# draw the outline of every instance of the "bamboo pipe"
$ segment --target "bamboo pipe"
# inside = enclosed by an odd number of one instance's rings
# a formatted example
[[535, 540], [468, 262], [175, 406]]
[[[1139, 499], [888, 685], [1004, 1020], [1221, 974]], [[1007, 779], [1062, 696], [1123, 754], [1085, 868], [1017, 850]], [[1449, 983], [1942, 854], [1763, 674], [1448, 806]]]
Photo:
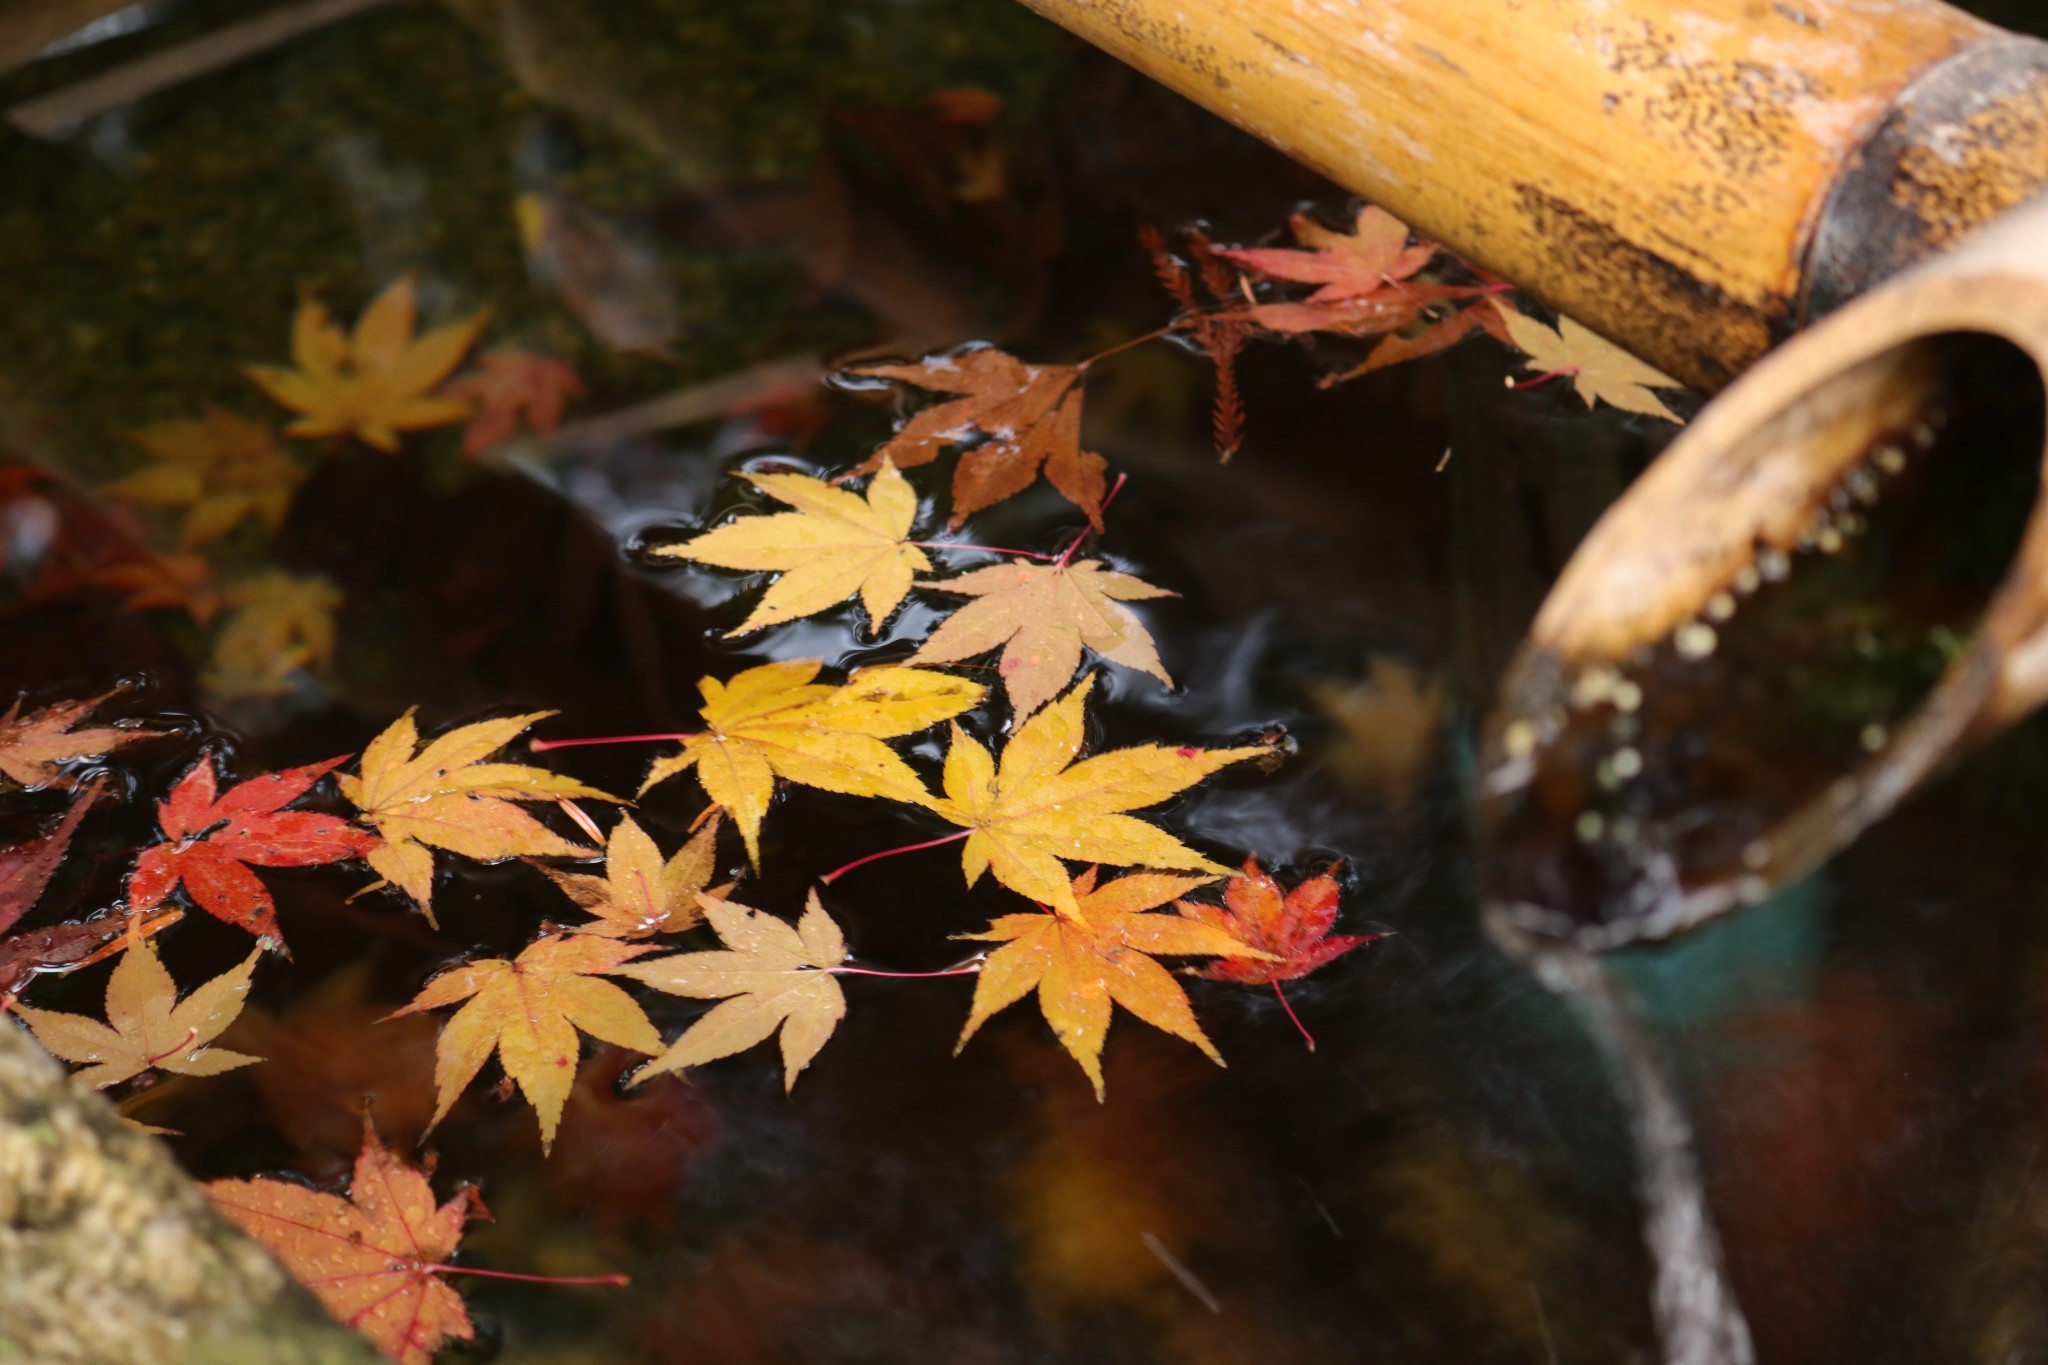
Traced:
[[1166, 0], [1024, 0], [1040, 12], [1689, 383], [1718, 389], [1788, 334], [1910, 262], [1945, 247], [2048, 182], [2048, 48], [1928, 0]]

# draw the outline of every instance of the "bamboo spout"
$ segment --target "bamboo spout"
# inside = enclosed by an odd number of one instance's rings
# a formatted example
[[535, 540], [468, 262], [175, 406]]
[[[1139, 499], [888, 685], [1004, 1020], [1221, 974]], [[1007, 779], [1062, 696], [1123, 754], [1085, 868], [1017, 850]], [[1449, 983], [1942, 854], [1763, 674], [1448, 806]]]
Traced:
[[[2040, 498], [2048, 435], [2048, 196], [1995, 223], [1954, 252], [1912, 269], [1791, 340], [1712, 403], [1593, 529], [1561, 576], [1510, 671], [1483, 758], [1489, 824], [1504, 850], [1492, 888], [1492, 913], [1519, 929], [1597, 948], [1664, 935], [1754, 899], [1810, 869], [1881, 816], [1945, 761], [2048, 699], [2048, 502]], [[1942, 475], [1973, 520], [2007, 518], [2013, 530], [1979, 600], [1961, 602], [1950, 662], [1910, 706], [1803, 771], [1798, 757], [1755, 733], [1798, 682], [1774, 646], [1753, 655], [1763, 666], [1710, 674], [1711, 655], [1744, 628], [1746, 615], [1801, 596], [1800, 564], [1853, 586], [1857, 557], [1874, 564], [1878, 550], [1842, 542], [1881, 517], [1928, 552], [1891, 580], [1864, 579], [1863, 617], [1807, 599], [1800, 629], [1808, 637], [1839, 624], [1860, 640], [1877, 613], [1929, 604], [1943, 591], [1932, 580], [1941, 560], [1967, 548], [1967, 535], [1924, 533]], [[1659, 767], [1655, 693], [1686, 695], [1666, 733], [1691, 745]], [[1544, 836], [1573, 848], [1522, 873], [1506, 869]], [[1766, 751], [1741, 768], [1715, 751], [1746, 736]], [[1771, 793], [1761, 815], [1744, 809], [1743, 784]], [[1665, 818], [1687, 801], [1695, 803], [1684, 831]], [[1735, 739], [1725, 746], [1697, 738], [1716, 725]], [[1633, 786], [1661, 780], [1671, 789], [1628, 797]], [[1726, 799], [1703, 821], [1699, 802]]]
[[1420, 230], [1695, 386], [1718, 389], [1793, 330], [1914, 260], [1946, 247], [2048, 182], [2048, 45], [2013, 36], [1933, 0], [1519, 0], [1025, 0], [1037, 10], [1412, 223]]

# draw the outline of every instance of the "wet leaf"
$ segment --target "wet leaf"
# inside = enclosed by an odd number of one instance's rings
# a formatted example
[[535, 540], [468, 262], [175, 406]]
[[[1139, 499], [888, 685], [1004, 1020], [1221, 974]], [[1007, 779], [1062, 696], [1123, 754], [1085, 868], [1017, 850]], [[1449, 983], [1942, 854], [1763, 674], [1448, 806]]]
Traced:
[[1147, 673], [1172, 687], [1149, 634], [1135, 615], [1118, 603], [1177, 595], [1131, 576], [1104, 569], [1097, 560], [1040, 564], [1015, 559], [948, 579], [922, 581], [916, 586], [976, 598], [940, 624], [908, 662], [915, 664], [956, 663], [1000, 646], [1004, 649], [998, 671], [1017, 717], [1029, 716], [1066, 685], [1080, 665], [1083, 646], [1110, 661]]
[[682, 954], [633, 964], [621, 972], [659, 990], [689, 998], [721, 1000], [662, 1053], [633, 1074], [630, 1084], [741, 1052], [767, 1039], [779, 1029], [787, 1091], [835, 1030], [846, 1011], [844, 992], [830, 969], [844, 961], [848, 953], [839, 928], [822, 907], [814, 889], [796, 926], [737, 903], [700, 895], [698, 903], [725, 950]]
[[153, 463], [107, 486], [107, 491], [147, 506], [187, 508], [180, 532], [179, 549], [189, 549], [225, 536], [250, 516], [274, 532], [281, 524], [304, 471], [280, 448], [269, 426], [211, 406], [200, 419], [157, 423], [132, 434]]
[[158, 821], [166, 840], [142, 851], [126, 885], [130, 909], [138, 912], [156, 908], [181, 882], [195, 903], [215, 917], [263, 938], [282, 943], [272, 895], [251, 867], [305, 867], [366, 856], [379, 842], [368, 832], [338, 816], [283, 809], [344, 761], [347, 756], [254, 777], [220, 794], [213, 756], [202, 756], [158, 807]]
[[132, 920], [114, 916], [93, 920], [63, 923], [42, 929], [20, 932], [0, 940], [0, 998], [20, 992], [40, 972], [69, 972], [111, 955], [109, 945], [124, 937], [137, 942], [182, 919], [182, 911], [174, 911]]
[[1380, 297], [1427, 266], [1439, 248], [1423, 239], [1410, 246], [1408, 226], [1377, 206], [1362, 206], [1349, 233], [1331, 231], [1303, 214], [1290, 219], [1290, 228], [1301, 248], [1218, 249], [1215, 254], [1272, 278], [1320, 286], [1304, 301], [1311, 305], [1327, 305]]
[[56, 702], [23, 716], [19, 697], [0, 719], [0, 775], [25, 787], [73, 787], [76, 781], [62, 771], [60, 765], [78, 759], [103, 756], [122, 744], [160, 736], [165, 732], [129, 727], [91, 726], [81, 729], [72, 728], [115, 693], [107, 692], [88, 699]]
[[1227, 765], [1268, 754], [1261, 746], [1220, 749], [1145, 745], [1110, 751], [1075, 762], [1085, 737], [1085, 708], [1092, 677], [1019, 725], [1003, 752], [1000, 767], [983, 746], [955, 725], [943, 775], [944, 797], [930, 802], [936, 814], [971, 831], [963, 847], [963, 867], [969, 887], [987, 870], [1004, 885], [1071, 918], [1084, 918], [1062, 860], [1125, 867], [1141, 866], [1227, 874], [1229, 869], [1214, 863], [1160, 829], [1124, 812], [1158, 804]]
[[441, 1030], [436, 1053], [437, 1107], [431, 1124], [438, 1124], [494, 1051], [538, 1116], [544, 1150], [551, 1146], [580, 1056], [578, 1031], [647, 1055], [661, 1051], [661, 1040], [639, 1005], [620, 988], [599, 978], [653, 948], [590, 935], [549, 935], [528, 946], [515, 960], [489, 959], [468, 963], [433, 978], [411, 1003], [387, 1016], [392, 1019], [467, 1001]]
[[904, 599], [916, 573], [932, 567], [923, 551], [907, 542], [919, 506], [915, 492], [887, 460], [881, 461], [864, 498], [814, 478], [793, 474], [743, 474], [757, 488], [797, 510], [769, 515], [742, 517], [686, 542], [654, 549], [654, 555], [689, 560], [728, 569], [780, 573], [748, 618], [728, 638], [819, 613], [858, 594], [873, 634]]
[[74, 797], [66, 813], [53, 830], [29, 842], [0, 850], [0, 933], [10, 928], [35, 905], [68, 850], [71, 839], [81, 819], [99, 795], [99, 787], [94, 783]]
[[105, 999], [106, 1023], [85, 1016], [16, 1005], [15, 1010], [46, 1049], [62, 1059], [85, 1067], [75, 1078], [91, 1088], [105, 1088], [154, 1068], [194, 1076], [215, 1075], [262, 1059], [209, 1046], [241, 1011], [261, 947], [254, 948], [238, 966], [196, 988], [180, 1002], [175, 983], [148, 942], [129, 945], [110, 977]]
[[674, 856], [665, 862], [653, 841], [629, 815], [621, 817], [608, 839], [603, 877], [546, 868], [541, 869], [578, 906], [598, 918], [591, 922], [570, 927], [576, 932], [636, 940], [664, 933], [681, 933], [700, 922], [696, 894], [706, 889], [716, 871], [716, 839], [722, 822], [716, 813]]
[[473, 408], [474, 414], [464, 432], [462, 450], [465, 455], [475, 456], [511, 437], [522, 419], [532, 432], [546, 434], [558, 427], [568, 398], [582, 395], [586, 390], [573, 369], [557, 358], [533, 354], [513, 347], [497, 347], [478, 356], [476, 368], [447, 383], [441, 396]]
[[334, 1318], [362, 1334], [387, 1356], [403, 1365], [428, 1365], [445, 1340], [473, 1340], [475, 1332], [460, 1296], [438, 1278], [459, 1245], [466, 1220], [482, 1206], [468, 1187], [437, 1209], [425, 1175], [393, 1155], [367, 1127], [348, 1199], [274, 1179], [212, 1180], [204, 1188], [219, 1212], [278, 1257], [294, 1277], [314, 1293]]
[[291, 691], [298, 674], [326, 669], [333, 661], [337, 633], [335, 615], [344, 600], [341, 590], [327, 577], [293, 575], [277, 570], [263, 570], [228, 587], [223, 599], [233, 612], [220, 629], [202, 682], [214, 700], [280, 696]]
[[1187, 902], [1179, 904], [1180, 914], [1207, 926], [1268, 957], [1241, 957], [1209, 964], [1198, 973], [1213, 980], [1265, 984], [1301, 978], [1382, 935], [1331, 935], [1339, 908], [1339, 887], [1333, 876], [1323, 875], [1308, 879], [1285, 893], [1252, 857], [1226, 885], [1224, 907]]
[[1503, 311], [1503, 321], [1516, 346], [1529, 355], [1529, 367], [1540, 372], [1572, 375], [1577, 392], [1590, 408], [1601, 400], [1623, 410], [1676, 422], [1680, 420], [1650, 389], [1685, 387], [1681, 382], [1651, 367], [1570, 318], [1562, 316], [1556, 329], [1517, 312]]
[[309, 296], [300, 303], [292, 323], [292, 366], [251, 365], [244, 372], [277, 402], [300, 415], [285, 427], [286, 434], [304, 438], [353, 436], [376, 449], [395, 454], [401, 433], [462, 422], [470, 416], [468, 405], [431, 394], [459, 363], [485, 319], [482, 313], [415, 337], [417, 306], [413, 277], [407, 275], [384, 290], [366, 309], [351, 333], [344, 333], [323, 304]]
[[362, 754], [361, 776], [338, 775], [340, 789], [384, 839], [366, 855], [372, 869], [411, 898], [432, 923], [433, 848], [484, 861], [520, 857], [595, 857], [596, 851], [554, 834], [514, 802], [582, 798], [612, 801], [619, 799], [556, 773], [526, 765], [481, 761], [537, 721], [554, 713], [544, 711], [476, 722], [450, 731], [422, 746], [410, 710], [369, 743]]
[[1215, 878], [1136, 874], [1097, 886], [1097, 869], [1091, 868], [1073, 879], [1070, 894], [1085, 920], [1042, 911], [1000, 916], [986, 931], [961, 937], [1004, 945], [991, 952], [980, 973], [967, 1024], [955, 1049], [957, 1053], [989, 1017], [1036, 989], [1044, 1017], [1092, 1082], [1099, 1101], [1105, 1094], [1100, 1058], [1115, 1003], [1150, 1025], [1194, 1044], [1220, 1066], [1225, 1064], [1196, 1021], [1184, 990], [1154, 957], [1182, 955], [1264, 956], [1263, 952], [1208, 924], [1154, 910]]
[[822, 664], [816, 659], [772, 663], [743, 671], [727, 681], [701, 679], [703, 732], [684, 738], [682, 754], [654, 761], [641, 791], [694, 767], [709, 797], [734, 817], [754, 866], [759, 867], [759, 832], [778, 777], [824, 790], [924, 804], [930, 800], [915, 772], [881, 741], [907, 735], [967, 711], [981, 702], [985, 687], [938, 672], [894, 665], [863, 669], [838, 686], [813, 682]]
[[901, 469], [929, 463], [950, 445], [968, 446], [955, 469], [951, 525], [958, 527], [968, 516], [1028, 488], [1041, 474], [1056, 491], [1083, 510], [1096, 530], [1102, 529], [1101, 509], [1106, 487], [1106, 461], [1080, 446], [1083, 366], [1030, 365], [1002, 351], [986, 347], [924, 358], [920, 362], [856, 367], [850, 373], [963, 396], [919, 411], [882, 448], [852, 472], [859, 474], [876, 470], [886, 461]]

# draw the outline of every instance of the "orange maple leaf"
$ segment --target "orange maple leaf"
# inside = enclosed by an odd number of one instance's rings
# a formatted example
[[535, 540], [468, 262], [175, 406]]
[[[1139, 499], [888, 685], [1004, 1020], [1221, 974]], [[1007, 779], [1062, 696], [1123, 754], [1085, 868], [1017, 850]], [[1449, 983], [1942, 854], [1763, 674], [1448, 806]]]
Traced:
[[93, 570], [87, 579], [92, 585], [128, 594], [122, 608], [127, 611], [184, 610], [197, 625], [208, 625], [220, 611], [223, 599], [210, 562], [196, 553], [162, 555], [144, 551], [132, 557], [110, 563]]
[[649, 1056], [662, 1051], [661, 1039], [638, 1004], [620, 988], [599, 978], [656, 947], [590, 935], [549, 935], [534, 942], [514, 960], [488, 959], [461, 965], [431, 980], [413, 1001], [386, 1017], [396, 1018], [467, 1001], [443, 1028], [437, 1046], [437, 1105], [430, 1127], [440, 1121], [494, 1051], [535, 1110], [540, 1123], [544, 1151], [551, 1146], [581, 1053], [577, 1030]]
[[222, 1214], [278, 1257], [339, 1321], [360, 1333], [400, 1365], [428, 1365], [444, 1340], [473, 1340], [475, 1331], [460, 1295], [440, 1280], [471, 1216], [489, 1216], [471, 1187], [437, 1207], [425, 1175], [391, 1153], [366, 1126], [348, 1199], [276, 1179], [215, 1180], [203, 1188]]
[[1410, 245], [1408, 226], [1375, 206], [1360, 208], [1351, 233], [1333, 232], [1301, 214], [1290, 219], [1291, 230], [1304, 249], [1217, 249], [1214, 254], [1273, 279], [1319, 286], [1306, 300], [1256, 303], [1244, 311], [1253, 323], [1270, 331], [1291, 334], [1319, 331], [1359, 336], [1391, 332], [1415, 322], [1434, 303], [1480, 296], [1496, 287], [1419, 283], [1412, 278], [1433, 260], [1440, 248], [1425, 239]]
[[478, 356], [476, 368], [449, 382], [442, 390], [443, 398], [474, 407], [475, 414], [464, 431], [462, 450], [468, 456], [478, 455], [513, 435], [522, 415], [529, 429], [539, 434], [553, 431], [561, 421], [567, 398], [584, 394], [585, 387], [572, 368], [558, 359], [503, 345]]
[[407, 275], [388, 287], [367, 307], [351, 333], [345, 333], [318, 299], [305, 297], [294, 315], [291, 339], [293, 366], [251, 365], [244, 372], [278, 403], [300, 414], [284, 429], [288, 435], [303, 437], [354, 436], [380, 451], [397, 452], [400, 432], [426, 429], [462, 421], [471, 415], [467, 404], [431, 394], [461, 360], [484, 321], [484, 312], [415, 337], [417, 302], [413, 278]]
[[1198, 973], [1213, 980], [1258, 984], [1273, 983], [1301, 978], [1383, 935], [1331, 935], [1339, 906], [1339, 883], [1327, 874], [1311, 878], [1284, 893], [1275, 879], [1250, 856], [1241, 871], [1226, 883], [1224, 907], [1184, 902], [1177, 907], [1183, 915], [1212, 927], [1269, 956], [1214, 963]]
[[0, 719], [0, 775], [25, 787], [72, 787], [77, 783], [58, 766], [68, 761], [102, 755], [122, 744], [160, 736], [166, 732], [136, 728], [101, 726], [72, 728], [116, 692], [110, 691], [88, 699], [56, 702], [23, 716], [19, 697]]
[[1150, 1025], [1191, 1042], [1220, 1066], [1225, 1064], [1193, 1016], [1185, 991], [1153, 957], [1159, 955], [1271, 956], [1213, 926], [1181, 916], [1153, 911], [1214, 878], [1141, 873], [1096, 886], [1098, 870], [1092, 867], [1073, 879], [1071, 894], [1087, 921], [1042, 911], [1000, 916], [986, 931], [960, 937], [1003, 944], [991, 952], [978, 977], [969, 1018], [955, 1049], [956, 1055], [986, 1019], [1036, 988], [1044, 1017], [1092, 1082], [1099, 1101], [1106, 1094], [1100, 1059], [1114, 1004], [1120, 1004]]
[[907, 383], [961, 397], [923, 409], [847, 477], [873, 472], [886, 460], [900, 470], [928, 463], [949, 445], [967, 446], [955, 471], [951, 525], [957, 528], [968, 516], [1027, 488], [1042, 474], [1054, 489], [1083, 510], [1096, 530], [1101, 530], [1107, 465], [1101, 456], [1080, 448], [1083, 365], [1030, 365], [1000, 350], [984, 346], [926, 358], [918, 362], [857, 367], [850, 374]]

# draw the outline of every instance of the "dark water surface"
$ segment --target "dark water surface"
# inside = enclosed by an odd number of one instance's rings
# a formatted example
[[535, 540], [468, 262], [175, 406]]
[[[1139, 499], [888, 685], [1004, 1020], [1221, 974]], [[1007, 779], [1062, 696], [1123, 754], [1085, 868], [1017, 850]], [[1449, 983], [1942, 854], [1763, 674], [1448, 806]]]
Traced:
[[[0, 126], [0, 457], [45, 472], [1, 484], [0, 695], [41, 702], [133, 683], [112, 714], [185, 718], [182, 735], [119, 759], [131, 800], [97, 816], [33, 924], [112, 905], [164, 791], [208, 747], [244, 776], [355, 750], [410, 706], [429, 729], [514, 710], [556, 708], [551, 737], [691, 729], [697, 680], [775, 658], [901, 659], [937, 616], [916, 601], [869, 641], [852, 610], [729, 642], [754, 585], [735, 576], [654, 566], [638, 547], [736, 505], [727, 472], [754, 460], [844, 469], [887, 435], [888, 405], [760, 370], [991, 339], [1033, 360], [1073, 361], [1170, 317], [1135, 234], [1205, 220], [1219, 241], [1271, 238], [1304, 199], [1340, 220], [1341, 193], [999, 0], [757, 0], [750, 4], [465, 0], [385, 5], [38, 135]], [[1232, 770], [1167, 808], [1163, 823], [1226, 864], [1253, 853], [1290, 883], [1338, 863], [1346, 932], [1397, 931], [1289, 990], [1319, 1049], [1310, 1054], [1269, 992], [1189, 981], [1197, 1012], [1230, 1067], [1120, 1016], [1096, 1098], [1027, 1001], [951, 1056], [973, 982], [846, 979], [850, 1016], [788, 1098], [764, 1049], [626, 1093], [615, 1084], [633, 1057], [591, 1044], [553, 1156], [542, 1159], [531, 1111], [479, 1082], [431, 1137], [441, 1189], [476, 1180], [497, 1217], [465, 1249], [494, 1269], [633, 1276], [626, 1290], [463, 1283], [490, 1358], [513, 1362], [1634, 1362], [1656, 1356], [1625, 1119], [1574, 1020], [1481, 934], [1469, 819], [1471, 734], [1527, 618], [1578, 537], [1671, 431], [1582, 406], [1563, 384], [1507, 393], [1508, 356], [1485, 341], [1327, 392], [1324, 356], [1256, 347], [1244, 365], [1250, 436], [1228, 466], [1209, 447], [1206, 367], [1163, 344], [1105, 361], [1089, 379], [1087, 443], [1130, 477], [1093, 552], [1182, 596], [1142, 608], [1179, 690], [1112, 668], [1098, 680], [1095, 743], [1226, 743], [1283, 728], [1299, 752], [1275, 774]], [[1734, 1281], [1767, 1363], [2048, 1360], [2048, 1097], [2041, 853], [2048, 731], [2037, 722], [1997, 741], [1806, 882], [1675, 946], [1621, 955], [1683, 1082]], [[91, 540], [96, 489], [143, 463], [126, 431], [217, 406], [276, 421], [240, 366], [283, 359], [293, 305], [314, 290], [344, 319], [408, 271], [433, 322], [491, 307], [488, 336], [565, 358], [587, 384], [571, 423], [683, 391], [696, 417], [459, 455], [459, 427], [409, 437], [404, 455], [300, 445], [308, 473], [275, 534], [252, 521], [203, 551], [223, 584], [278, 569], [336, 590], [336, 646], [257, 697], [208, 666], [235, 605], [207, 623], [51, 569]], [[196, 1175], [344, 1174], [366, 1094], [381, 1132], [410, 1153], [432, 1110], [433, 1019], [374, 1023], [451, 960], [514, 953], [569, 906], [534, 870], [442, 860], [438, 931], [352, 869], [267, 872], [294, 957], [262, 966], [249, 1015], [225, 1041], [266, 1063], [127, 1097]], [[993, 885], [963, 892], [950, 848], [865, 868], [827, 897], [862, 962], [912, 971], [957, 962], [962, 934], [1020, 906]], [[1926, 658], [1886, 655], [1883, 688], [1841, 643], [1918, 625], [1861, 615], [1816, 641], [1803, 683], [1753, 697], [1770, 727], [1750, 734], [1693, 696], [1679, 731], [1844, 743], [1922, 684]], [[747, 903], [792, 914], [817, 875], [867, 851], [944, 832], [912, 809], [795, 790], [774, 807]], [[0, 106], [17, 106], [260, 12], [225, 0], [162, 0], [73, 48], [0, 74]], [[513, 209], [538, 193], [601, 222], [596, 273], [565, 292], [522, 249]], [[1042, 490], [974, 519], [975, 541], [1057, 549], [1079, 523]], [[238, 961], [247, 937], [195, 913], [165, 936], [164, 960], [188, 984]], [[629, 793], [649, 755], [600, 748], [548, 754], [548, 766]], [[638, 816], [669, 851], [703, 805], [689, 781], [653, 791]], [[38, 984], [32, 1003], [97, 1012], [105, 967]], [[933, 93], [971, 87], [1000, 100], [993, 123], [949, 122]], [[0, 795], [8, 842], [56, 809], [50, 796]], [[671, 330], [663, 355], [620, 353], [604, 328]], [[131, 529], [169, 551], [178, 517], [148, 513]], [[700, 1008], [648, 995], [669, 1038]], [[942, 748], [934, 735], [907, 747], [928, 776]]]

